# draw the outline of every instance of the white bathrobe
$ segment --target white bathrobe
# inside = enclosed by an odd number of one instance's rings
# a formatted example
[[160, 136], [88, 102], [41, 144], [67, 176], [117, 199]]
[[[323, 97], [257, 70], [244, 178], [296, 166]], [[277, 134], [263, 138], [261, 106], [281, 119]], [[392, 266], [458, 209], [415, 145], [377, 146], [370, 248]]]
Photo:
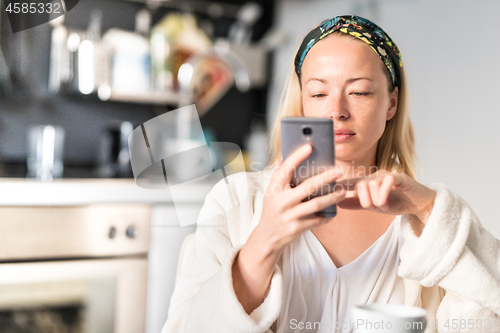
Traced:
[[[404, 243], [399, 253], [401, 260], [397, 274], [404, 279], [405, 304], [427, 309], [429, 323], [426, 332], [468, 332], [487, 333], [500, 332], [500, 242], [484, 229], [474, 213], [465, 201], [441, 184], [427, 185], [437, 192], [433, 209], [420, 237], [415, 236], [405, 214], [401, 216], [401, 231], [404, 237]], [[188, 263], [177, 281], [171, 300], [168, 319], [161, 333], [267, 333], [276, 332], [277, 319], [284, 307], [283, 300], [287, 298], [280, 267], [276, 265], [268, 295], [262, 304], [249, 315], [245, 312], [234, 291], [232, 280], [232, 265], [236, 256], [259, 221], [262, 212], [263, 196], [270, 180], [271, 171], [234, 174], [216, 184], [207, 197], [198, 219], [194, 250], [187, 259]]]

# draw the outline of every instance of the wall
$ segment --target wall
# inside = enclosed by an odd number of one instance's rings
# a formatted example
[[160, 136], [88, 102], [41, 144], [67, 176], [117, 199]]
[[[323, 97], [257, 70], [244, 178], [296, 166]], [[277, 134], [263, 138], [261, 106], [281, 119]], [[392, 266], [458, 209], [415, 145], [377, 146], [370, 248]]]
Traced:
[[497, 14], [500, 10], [500, 2], [484, 0], [470, 1], [459, 0], [369, 1], [324, 0], [292, 1], [283, 0], [278, 4], [276, 21], [279, 27], [287, 31], [289, 38], [287, 43], [275, 56], [275, 68], [268, 115], [270, 120], [274, 119], [285, 77], [299, 43], [308, 30], [325, 19], [344, 14], [357, 14], [371, 19], [381, 25], [397, 43], [402, 55], [409, 83], [411, 114], [416, 133], [416, 149], [424, 170], [423, 184], [442, 183], [467, 201], [486, 228], [500, 239], [500, 224], [494, 207], [500, 200], [500, 178], [495, 172], [500, 169], [500, 132], [497, 127], [500, 122], [498, 102], [500, 45], [495, 40], [494, 33], [497, 29]]

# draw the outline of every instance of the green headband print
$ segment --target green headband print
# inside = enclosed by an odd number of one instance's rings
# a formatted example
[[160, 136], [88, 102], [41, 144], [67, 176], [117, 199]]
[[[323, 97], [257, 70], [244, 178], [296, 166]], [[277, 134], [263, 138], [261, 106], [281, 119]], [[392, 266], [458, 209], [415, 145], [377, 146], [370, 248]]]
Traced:
[[321, 39], [336, 31], [351, 35], [365, 42], [374, 50], [384, 63], [390, 74], [393, 86], [400, 88], [401, 82], [401, 77], [402, 59], [399, 50], [396, 45], [385, 31], [377, 25], [367, 19], [357, 16], [347, 15], [345, 16], [338, 16], [324, 22], [308, 33], [302, 42], [295, 58], [295, 70], [300, 81], [300, 73], [303, 62], [310, 49]]

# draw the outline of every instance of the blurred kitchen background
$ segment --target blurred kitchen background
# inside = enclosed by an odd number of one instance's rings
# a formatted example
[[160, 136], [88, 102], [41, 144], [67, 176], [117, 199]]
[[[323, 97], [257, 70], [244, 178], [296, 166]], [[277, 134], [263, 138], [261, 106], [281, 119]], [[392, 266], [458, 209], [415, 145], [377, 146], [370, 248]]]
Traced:
[[[499, 200], [500, 140], [500, 114], [497, 110], [500, 46], [493, 39], [500, 3], [492, 0], [256, 0], [168, 0], [162, 1], [80, 0], [76, 7], [63, 16], [33, 28], [13, 34], [2, 2], [0, 27], [0, 332], [121, 332], [159, 332], [166, 318], [178, 268], [178, 257], [184, 237], [194, 231], [196, 226], [179, 227], [180, 216], [194, 222], [210, 185], [199, 183], [182, 193], [174, 208], [171, 192], [138, 188], [134, 183], [128, 159], [127, 135], [135, 128], [153, 118], [185, 105], [196, 103], [206, 142], [230, 142], [240, 146], [247, 170], [260, 170], [267, 162], [266, 132], [274, 120], [285, 79], [295, 51], [306, 32], [324, 19], [350, 13], [364, 16], [380, 24], [396, 40], [402, 55], [409, 84], [412, 119], [416, 130], [417, 152], [423, 167], [422, 183], [442, 182], [468, 202], [485, 227], [500, 239], [500, 229], [493, 206]], [[36, 160], [37, 150], [53, 147], [49, 174], [37, 171], [46, 162]], [[235, 151], [218, 152], [222, 163], [235, 157]]]
[[[0, 174], [5, 177], [24, 177], [27, 173], [28, 133], [31, 126], [49, 123], [64, 129], [64, 178], [124, 177], [130, 174], [101, 170], [109, 163], [111, 146], [105, 140], [124, 122], [130, 122], [134, 128], [151, 118], [195, 101], [202, 118], [202, 125], [212, 140], [232, 142], [244, 147], [252, 126], [256, 129], [263, 128], [265, 121], [270, 61], [272, 56], [274, 1], [253, 2], [246, 5], [241, 1], [154, 1], [84, 0], [65, 15], [47, 24], [13, 34], [4, 9], [2, 13], [2, 48], [9, 75], [2, 75], [1, 139], [1, 163]], [[179, 68], [196, 54], [204, 59], [197, 59], [192, 77], [185, 78], [187, 89], [195, 89], [193, 98], [182, 98], [180, 91], [182, 87], [177, 77]], [[238, 84], [233, 84], [233, 70]], [[218, 57], [210, 57], [215, 50]]]

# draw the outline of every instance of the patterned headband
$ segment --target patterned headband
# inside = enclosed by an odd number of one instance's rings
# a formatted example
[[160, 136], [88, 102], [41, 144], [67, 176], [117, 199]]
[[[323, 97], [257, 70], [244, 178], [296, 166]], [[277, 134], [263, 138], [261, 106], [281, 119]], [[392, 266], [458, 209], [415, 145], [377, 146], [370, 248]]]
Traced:
[[400, 88], [401, 82], [401, 77], [402, 59], [399, 50], [396, 45], [385, 31], [377, 25], [367, 19], [357, 16], [348, 15], [344, 16], [338, 16], [324, 22], [309, 32], [302, 42], [295, 58], [295, 70], [300, 81], [300, 73], [303, 62], [308, 52], [317, 42], [335, 31], [339, 31], [357, 38], [368, 44], [378, 55], [382, 59], [390, 74], [393, 86]]

